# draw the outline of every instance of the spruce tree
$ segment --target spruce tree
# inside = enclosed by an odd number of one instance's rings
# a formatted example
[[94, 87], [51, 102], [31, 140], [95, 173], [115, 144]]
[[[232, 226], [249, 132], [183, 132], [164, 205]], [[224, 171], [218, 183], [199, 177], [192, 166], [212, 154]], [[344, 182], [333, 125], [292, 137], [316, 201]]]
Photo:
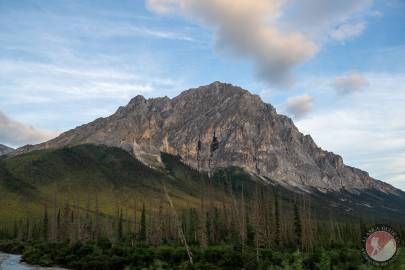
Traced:
[[142, 209], [140, 224], [141, 228], [140, 226], [139, 240], [144, 242], [145, 240], [146, 242], [146, 215], [145, 204], [143, 204]]
[[43, 219], [43, 237], [44, 241], [47, 241], [48, 239], [49, 224], [48, 211], [46, 205], [45, 207]]
[[61, 212], [59, 208], [58, 210], [57, 217], [56, 232], [56, 238], [58, 242], [60, 240], [61, 232]]
[[294, 244], [299, 248], [301, 247], [301, 243], [302, 231], [301, 220], [298, 205], [296, 202], [294, 205], [294, 230], [295, 234], [294, 239], [295, 239]]
[[119, 212], [118, 217], [118, 221], [117, 236], [118, 240], [122, 240], [123, 236], [123, 218], [122, 209], [120, 209]]
[[219, 143], [217, 138], [215, 134], [215, 131], [212, 139], [210, 150], [211, 150], [211, 157], [212, 157], [214, 152], [219, 148]]
[[280, 244], [280, 221], [279, 208], [278, 193], [276, 189], [275, 194], [274, 200], [275, 222], [275, 242], [276, 246], [279, 246]]

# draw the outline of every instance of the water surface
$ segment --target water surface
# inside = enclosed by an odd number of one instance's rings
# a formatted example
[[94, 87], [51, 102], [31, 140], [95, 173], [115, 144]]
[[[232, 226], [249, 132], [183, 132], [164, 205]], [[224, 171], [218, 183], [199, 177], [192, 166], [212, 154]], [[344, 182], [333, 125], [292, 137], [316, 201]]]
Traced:
[[47, 268], [45, 267], [31, 266], [27, 264], [20, 262], [21, 258], [21, 255], [17, 255], [4, 253], [0, 252], [0, 270], [46, 270], [44, 269], [53, 270], [63, 270], [62, 268], [52, 267]]

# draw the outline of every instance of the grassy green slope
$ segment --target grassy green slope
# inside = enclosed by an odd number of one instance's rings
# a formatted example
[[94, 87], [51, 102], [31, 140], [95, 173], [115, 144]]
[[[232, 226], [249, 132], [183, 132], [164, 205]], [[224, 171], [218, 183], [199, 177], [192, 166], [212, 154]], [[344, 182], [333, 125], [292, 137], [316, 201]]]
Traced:
[[[161, 196], [162, 191], [161, 181], [167, 178], [164, 173], [151, 169], [135, 159], [128, 153], [123, 150], [104, 146], [82, 145], [76, 147], [53, 150], [35, 151], [0, 161], [0, 202], [2, 206], [0, 210], [0, 217], [4, 219], [21, 217], [29, 215], [33, 216], [41, 214], [45, 205], [63, 205], [67, 200], [77, 206], [84, 207], [97, 195], [101, 210], [107, 213], [113, 213], [117, 204], [124, 205], [136, 200], [151, 201]], [[181, 190], [176, 190], [180, 197], [185, 193]]]
[[[108, 215], [115, 215], [118, 206], [129, 209], [136, 203], [144, 203], [151, 207], [156, 207], [165, 199], [162, 182], [166, 186], [175, 203], [176, 207], [199, 207], [202, 192], [210, 202], [219, 206], [225, 202], [232, 203], [236, 199], [241, 198], [242, 186], [246, 199], [256, 196], [257, 181], [253, 181], [250, 176], [238, 168], [228, 168], [217, 171], [212, 178], [183, 164], [179, 157], [162, 153], [162, 159], [167, 169], [156, 170], [150, 168], [134, 158], [127, 152], [119, 148], [91, 145], [90, 144], [52, 150], [40, 150], [0, 160], [0, 220], [12, 220], [28, 216], [35, 217], [40, 217], [44, 210], [44, 206], [51, 207], [55, 206], [62, 207], [66, 202], [77, 207], [93, 209], [96, 196], [101, 211]], [[343, 205], [340, 195], [332, 196], [314, 195], [311, 200], [312, 208], [316, 209], [320, 217], [330, 217], [330, 208], [334, 211], [334, 215], [339, 217], [345, 214], [359, 216], [359, 212], [366, 217], [371, 214], [376, 215], [374, 210], [364, 207], [359, 210], [355, 209], [349, 199], [345, 201], [347, 205]], [[280, 199], [286, 203], [282, 203], [283, 211], [289, 211], [291, 206], [290, 202], [295, 200], [295, 194], [274, 183], [269, 188], [277, 187]], [[395, 218], [397, 212], [389, 216]], [[355, 211], [346, 211], [352, 207]], [[336, 204], [342, 204], [335, 208]]]
[[[148, 167], [120, 148], [92, 145], [88, 144], [52, 150], [33, 151], [28, 153], [0, 160], [0, 221], [20, 219], [26, 217], [41, 217], [45, 207], [62, 207], [67, 203], [83, 209], [89, 208], [93, 210], [96, 196], [101, 211], [108, 215], [115, 215], [118, 206], [129, 209], [136, 203], [144, 203], [151, 207], [157, 207], [162, 200], [166, 200], [163, 190], [163, 183], [167, 188], [177, 207], [192, 207], [200, 204], [201, 188], [210, 181], [207, 176], [196, 171], [181, 163], [178, 157], [162, 153], [162, 159], [167, 169], [156, 170]], [[217, 183], [215, 188], [211, 188], [207, 193], [212, 201], [230, 201], [229, 195], [225, 194], [221, 185]]]

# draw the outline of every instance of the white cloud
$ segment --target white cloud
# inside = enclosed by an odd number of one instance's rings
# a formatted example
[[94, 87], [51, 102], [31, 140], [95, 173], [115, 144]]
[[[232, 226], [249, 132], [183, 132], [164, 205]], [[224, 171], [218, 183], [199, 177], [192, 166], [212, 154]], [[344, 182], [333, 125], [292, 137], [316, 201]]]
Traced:
[[148, 0], [146, 3], [148, 9], [153, 10], [154, 12], [162, 14], [167, 13], [172, 13], [177, 11], [179, 7], [180, 3], [178, 0]]
[[134, 37], [141, 36], [163, 39], [183, 41], [192, 42], [198, 41], [186, 33], [183, 33], [179, 31], [169, 31], [155, 28], [147, 27], [140, 27], [122, 23], [118, 25], [114, 23], [108, 23], [104, 22], [102, 26], [94, 23], [88, 22], [81, 22], [71, 27], [78, 31], [82, 32], [89, 36], [100, 38]]
[[336, 99], [326, 90], [325, 86], [332, 78], [316, 78], [314, 83], [308, 83], [308, 93], [323, 101], [316, 110], [312, 111], [310, 115], [295, 122], [301, 131], [312, 136], [318, 145], [325, 149], [342, 155], [347, 164], [360, 168], [369, 172], [372, 177], [385, 181], [405, 190], [405, 123], [402, 118], [405, 113], [405, 74], [392, 74], [364, 73], [363, 76], [369, 85], [367, 91], [360, 95], [354, 95], [349, 99]]
[[285, 31], [277, 26], [275, 22], [280, 13], [285, 1], [277, 0], [209, 0], [202, 1], [194, 0], [149, 0], [147, 4], [148, 8], [157, 13], [177, 12], [202, 24], [213, 29], [216, 39], [215, 43], [217, 50], [253, 59], [258, 77], [269, 83], [283, 84], [289, 81], [291, 69], [299, 64], [312, 57], [317, 52], [317, 46], [301, 33], [294, 31]]
[[299, 119], [303, 117], [309, 113], [312, 110], [313, 106], [313, 99], [311, 96], [307, 95], [299, 95], [301, 96], [297, 96], [289, 97], [285, 105], [286, 109], [286, 111], [294, 116], [294, 118]]
[[7, 115], [0, 111], [0, 143], [11, 146], [19, 146], [27, 144], [33, 144], [42, 142], [57, 137], [58, 133], [51, 131], [43, 129], [35, 128], [31, 126], [24, 124], [9, 117]]
[[339, 95], [346, 95], [364, 90], [368, 85], [369, 84], [366, 78], [362, 75], [358, 73], [354, 72], [336, 77], [332, 85], [336, 91]]
[[[39, 103], [56, 102], [52, 98], [58, 97], [58, 99], [68, 100], [91, 99], [116, 99], [127, 100], [139, 94], [148, 94], [160, 87], [174, 86], [178, 81], [165, 78], [142, 78], [142, 73], [131, 73], [128, 71], [109, 68], [103, 65], [97, 65], [86, 66], [77, 61], [76, 66], [72, 67], [68, 65], [50, 64], [45, 64], [27, 61], [22, 61], [0, 60], [0, 78], [8, 78], [9, 82], [6, 84], [0, 82], [0, 97], [6, 98], [14, 104], [23, 103]], [[14, 89], [12, 93], [6, 90], [11, 87]]]
[[295, 29], [306, 33], [319, 42], [324, 42], [330, 34], [332, 32], [339, 26], [352, 21], [354, 18], [359, 19], [367, 16], [366, 10], [372, 6], [373, 0], [344, 0], [336, 1], [314, 0], [295, 0], [287, 2], [290, 4], [290, 11], [283, 15], [284, 23], [291, 29]]
[[367, 24], [363, 21], [353, 24], [348, 21], [353, 15], [362, 11], [371, 5], [372, 0], [360, 0], [356, 1], [348, 0], [335, 1], [315, 0], [303, 0], [297, 1], [279, 0], [147, 0], [146, 4], [148, 9], [158, 14], [174, 13], [184, 16], [212, 29], [215, 34], [215, 45], [218, 51], [230, 53], [234, 55], [251, 59], [254, 63], [256, 75], [263, 81], [273, 85], [282, 86], [288, 86], [291, 81], [291, 72], [296, 67], [314, 56], [327, 38], [331, 36], [340, 41], [360, 35]]
[[377, 10], [373, 11], [370, 13], [370, 16], [379, 18], [383, 16], [383, 13]]
[[360, 35], [362, 33], [366, 26], [366, 22], [364, 21], [359, 21], [361, 22], [349, 23], [345, 23], [341, 25], [339, 25], [336, 29], [331, 32], [330, 36], [334, 39], [339, 41], [343, 41]]

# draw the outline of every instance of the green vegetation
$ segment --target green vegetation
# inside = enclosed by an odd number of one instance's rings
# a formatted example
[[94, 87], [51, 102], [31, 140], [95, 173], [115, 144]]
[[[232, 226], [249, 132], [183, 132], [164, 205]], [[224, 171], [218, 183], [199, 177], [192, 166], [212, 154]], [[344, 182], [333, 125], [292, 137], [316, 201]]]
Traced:
[[[327, 270], [332, 269], [336, 270], [351, 269], [381, 269], [381, 267], [374, 267], [364, 262], [357, 248], [340, 247], [336, 246], [326, 249], [317, 249], [310, 253], [304, 253], [292, 250], [285, 250], [281, 252], [275, 249], [261, 249], [258, 261], [255, 249], [246, 249], [242, 252], [238, 247], [229, 245], [213, 246], [203, 249], [197, 246], [192, 247], [194, 263], [190, 264], [187, 257], [185, 248], [180, 246], [162, 245], [157, 247], [141, 245], [133, 246], [128, 242], [112, 243], [107, 239], [99, 239], [98, 241], [78, 242], [73, 243], [63, 242], [52, 243], [41, 241], [32, 241], [23, 243], [15, 241], [0, 241], [0, 250], [7, 252], [23, 254], [23, 260], [31, 264], [45, 266], [59, 265], [73, 269], [99, 270], [120, 269], [199, 269], [203, 270], [216, 269], [230, 269], [297, 270], [305, 269], [312, 270]], [[405, 256], [402, 254], [395, 263], [383, 268], [387, 270], [398, 270], [405, 269]]]
[[[0, 251], [23, 254], [23, 259], [29, 263], [45, 266], [59, 265], [74, 269], [320, 269], [371, 269], [361, 257], [360, 250], [362, 231], [373, 223], [368, 219], [354, 218], [349, 219], [319, 211], [321, 203], [303, 194], [298, 195], [279, 186], [258, 181], [236, 167], [215, 171], [210, 177], [181, 163], [179, 157], [161, 153], [165, 169], [152, 169], [144, 165], [123, 150], [104, 146], [82, 145], [76, 147], [31, 152], [23, 155], [0, 160], [0, 240]], [[404, 254], [399, 261], [392, 269], [400, 269], [404, 263]], [[403, 233], [405, 228], [399, 224], [392, 224], [398, 232]]]

